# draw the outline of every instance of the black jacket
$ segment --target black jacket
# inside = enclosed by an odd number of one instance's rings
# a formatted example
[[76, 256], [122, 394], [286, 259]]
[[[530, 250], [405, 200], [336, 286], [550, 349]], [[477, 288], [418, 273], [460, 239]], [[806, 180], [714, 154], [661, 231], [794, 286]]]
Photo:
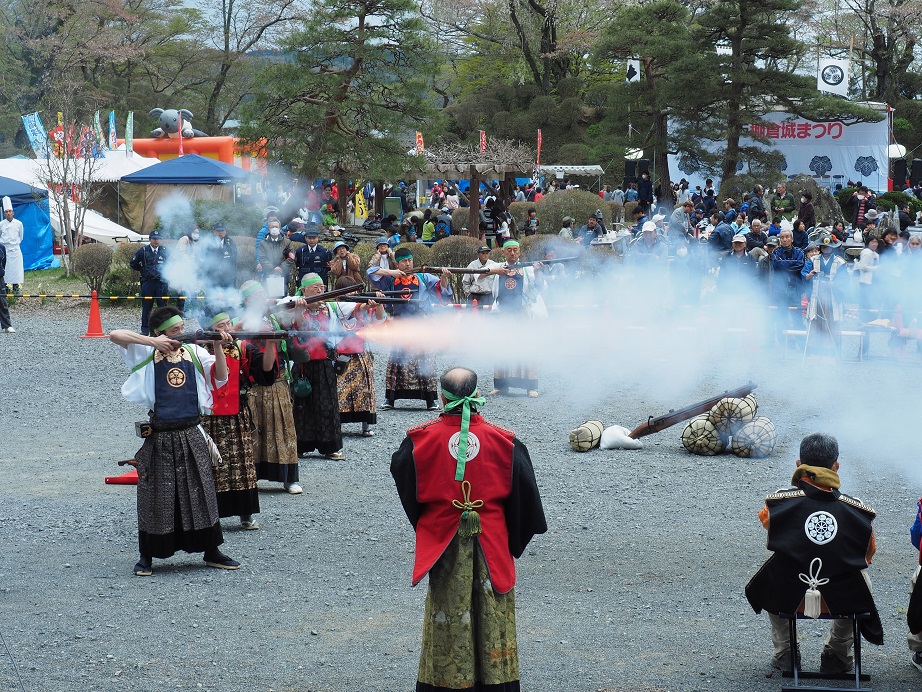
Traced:
[[141, 282], [144, 283], [165, 281], [162, 276], [162, 272], [165, 262], [169, 255], [168, 250], [164, 247], [158, 247], [156, 251], [148, 244], [139, 248], [130, 262], [130, 267], [135, 270], [141, 272]]
[[753, 220], [757, 218], [761, 219], [765, 211], [764, 204], [761, 197], [757, 193], [753, 192], [749, 197], [747, 201], [749, 206], [747, 211], [749, 223], [751, 224]]
[[297, 250], [295, 254], [295, 263], [298, 270], [297, 280], [299, 283], [302, 277], [309, 273], [317, 273], [325, 282], [329, 271], [328, 263], [333, 259], [332, 252], [326, 248], [318, 244], [312, 252], [308, 245], [304, 245]]

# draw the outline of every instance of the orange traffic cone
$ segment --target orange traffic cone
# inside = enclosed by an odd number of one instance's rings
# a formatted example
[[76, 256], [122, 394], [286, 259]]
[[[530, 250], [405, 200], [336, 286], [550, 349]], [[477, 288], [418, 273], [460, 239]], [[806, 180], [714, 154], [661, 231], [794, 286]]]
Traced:
[[81, 338], [106, 338], [106, 334], [102, 331], [101, 318], [97, 293], [94, 289], [92, 293], [91, 305], [90, 309], [87, 332]]

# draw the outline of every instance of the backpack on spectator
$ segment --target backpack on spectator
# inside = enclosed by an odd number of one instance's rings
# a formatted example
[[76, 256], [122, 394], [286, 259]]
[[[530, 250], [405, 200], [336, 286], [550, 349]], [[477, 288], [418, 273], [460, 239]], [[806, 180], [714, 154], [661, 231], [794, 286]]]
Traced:
[[436, 240], [440, 240], [446, 238], [450, 236], [450, 226], [448, 222], [444, 219], [438, 219], [435, 224], [435, 236]]

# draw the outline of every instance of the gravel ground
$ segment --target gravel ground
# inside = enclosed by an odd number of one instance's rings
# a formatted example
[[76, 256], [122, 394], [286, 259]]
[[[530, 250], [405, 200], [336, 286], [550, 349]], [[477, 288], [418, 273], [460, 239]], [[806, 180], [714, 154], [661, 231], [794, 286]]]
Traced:
[[[543, 372], [542, 397], [490, 400], [485, 415], [515, 430], [530, 449], [545, 503], [549, 532], [536, 538], [518, 564], [518, 627], [523, 689], [533, 692], [615, 690], [712, 690], [748, 692], [779, 689], [780, 678], [767, 678], [770, 644], [767, 619], [751, 612], [742, 587], [768, 555], [757, 517], [763, 495], [788, 482], [800, 438], [818, 428], [838, 435], [842, 449], [844, 489], [877, 508], [878, 553], [871, 571], [888, 643], [864, 649], [866, 667], [878, 692], [919, 689], [922, 676], [910, 666], [904, 639], [908, 581], [915, 560], [907, 532], [922, 485], [916, 454], [917, 403], [890, 398], [919, 388], [917, 364], [855, 363], [801, 369], [799, 361], [726, 355], [690, 378], [671, 378], [669, 362], [635, 363], [628, 359]], [[243, 531], [226, 519], [224, 551], [244, 564], [238, 572], [208, 569], [198, 556], [182, 554], [155, 563], [154, 577], [143, 579], [130, 574], [137, 556], [134, 487], [103, 484], [140, 445], [132, 426], [144, 413], [123, 401], [118, 390], [128, 373], [110, 342], [75, 338], [86, 330], [86, 303], [39, 307], [21, 303], [12, 314], [18, 334], [0, 336], [0, 630], [9, 651], [0, 651], [0, 690], [18, 689], [17, 668], [26, 692], [73, 690], [411, 690], [415, 679], [425, 590], [410, 588], [413, 537], [388, 474], [389, 459], [407, 427], [428, 417], [416, 407], [382, 413], [376, 438], [361, 438], [347, 425], [346, 461], [301, 460], [304, 495], [290, 496], [271, 483], [263, 486], [259, 531]], [[645, 439], [644, 450], [574, 453], [567, 446], [567, 431], [590, 416], [632, 427], [645, 419], [746, 382], [757, 382], [760, 412], [776, 420], [780, 445], [767, 461], [691, 457], [681, 449], [678, 427]], [[806, 665], [817, 666], [825, 626], [810, 623], [801, 627]], [[137, 317], [130, 309], [106, 308], [104, 328], [135, 327]], [[476, 362], [484, 389], [489, 389], [490, 367]]]

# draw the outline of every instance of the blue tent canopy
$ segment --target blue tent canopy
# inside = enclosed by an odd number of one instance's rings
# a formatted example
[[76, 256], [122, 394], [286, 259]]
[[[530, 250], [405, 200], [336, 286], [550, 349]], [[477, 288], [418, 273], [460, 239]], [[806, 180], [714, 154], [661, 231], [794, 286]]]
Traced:
[[24, 229], [24, 237], [20, 246], [23, 257], [25, 270], [47, 269], [54, 264], [53, 245], [53, 233], [50, 221], [47, 191], [36, 188], [24, 183], [5, 177], [0, 177], [0, 197], [7, 196], [11, 199], [15, 218], [22, 222]]
[[235, 166], [213, 159], [194, 154], [188, 154], [177, 158], [168, 160], [122, 177], [121, 182], [148, 184], [170, 184], [174, 185], [193, 184], [210, 185], [221, 184], [229, 184], [247, 177], [248, 172]]

